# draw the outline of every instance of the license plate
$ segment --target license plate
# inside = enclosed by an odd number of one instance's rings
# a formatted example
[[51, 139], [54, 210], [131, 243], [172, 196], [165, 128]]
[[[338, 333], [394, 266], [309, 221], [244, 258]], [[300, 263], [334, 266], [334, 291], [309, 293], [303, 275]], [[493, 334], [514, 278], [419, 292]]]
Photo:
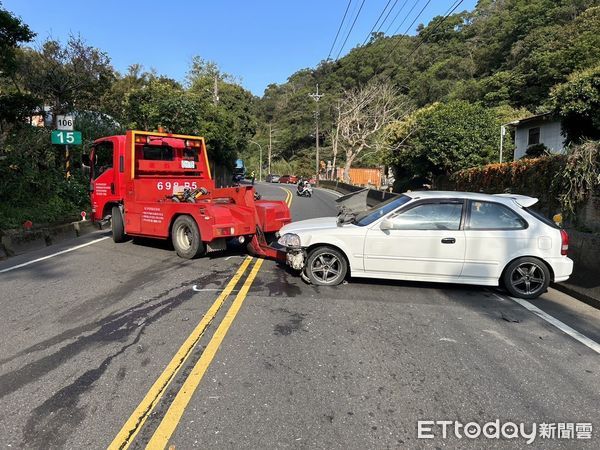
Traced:
[[181, 167], [185, 169], [194, 169], [195, 167], [195, 161], [183, 160], [181, 162]]

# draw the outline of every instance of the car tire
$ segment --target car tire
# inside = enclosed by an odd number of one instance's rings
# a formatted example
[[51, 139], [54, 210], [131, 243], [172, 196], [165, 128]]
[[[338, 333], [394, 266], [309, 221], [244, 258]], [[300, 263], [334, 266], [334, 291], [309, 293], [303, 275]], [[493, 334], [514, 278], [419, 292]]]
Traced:
[[171, 237], [173, 245], [178, 256], [187, 259], [193, 259], [202, 255], [205, 251], [205, 247], [202, 241], [198, 227], [194, 219], [190, 216], [186, 215], [182, 215], [177, 218], [173, 224], [171, 231]]
[[312, 284], [324, 286], [332, 286], [341, 284], [346, 277], [348, 270], [348, 264], [343, 253], [336, 249], [324, 246], [313, 249], [308, 256], [305, 271]]
[[517, 259], [509, 264], [506, 268], [502, 277], [502, 281], [506, 289], [512, 296], [524, 299], [534, 299], [546, 292], [551, 280], [551, 274], [546, 264], [538, 258], [530, 257], [523, 257]]
[[126, 241], [127, 237], [125, 233], [124, 226], [124, 220], [121, 208], [117, 206], [113, 206], [111, 214], [111, 222], [112, 238], [115, 243], [121, 243]]

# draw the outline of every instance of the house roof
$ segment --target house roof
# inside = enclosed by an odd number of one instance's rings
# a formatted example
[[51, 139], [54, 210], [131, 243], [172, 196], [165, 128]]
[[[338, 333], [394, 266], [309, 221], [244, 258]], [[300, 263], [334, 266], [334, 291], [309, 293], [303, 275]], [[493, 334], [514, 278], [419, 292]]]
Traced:
[[530, 122], [549, 120], [553, 120], [555, 119], [552, 113], [550, 112], [547, 112], [543, 113], [531, 116], [518, 120], [511, 122], [505, 125], [519, 126]]

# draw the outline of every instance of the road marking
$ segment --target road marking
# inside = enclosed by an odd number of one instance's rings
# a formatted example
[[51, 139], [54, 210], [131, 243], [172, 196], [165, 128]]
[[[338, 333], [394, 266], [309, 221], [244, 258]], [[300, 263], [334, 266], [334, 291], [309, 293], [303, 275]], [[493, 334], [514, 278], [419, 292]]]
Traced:
[[[585, 336], [554, 317], [548, 314], [526, 300], [508, 296], [507, 297], [525, 308], [565, 333], [596, 352], [600, 354], [600, 344]], [[497, 298], [502, 299], [504, 298], [494, 293]]]
[[45, 260], [70, 252], [74, 251], [79, 249], [109, 238], [111, 236], [104, 236], [104, 237], [79, 245], [58, 252], [53, 254], [42, 257], [20, 264], [3, 269], [0, 269], [0, 273], [4, 273], [36, 263]]
[[[192, 290], [196, 292], [219, 292], [223, 291], [223, 288], [198, 288], [197, 285], [193, 285]], [[233, 292], [237, 292], [240, 290], [235, 290], [235, 289], [231, 291]]]
[[293, 199], [293, 195], [291, 191], [287, 188], [279, 187], [286, 192], [286, 198], [284, 202], [287, 204], [288, 208], [290, 207]]
[[165, 448], [169, 440], [176, 428], [187, 406], [210, 364], [217, 352], [232, 323], [240, 309], [255, 278], [264, 260], [258, 259], [254, 265], [248, 277], [233, 302], [230, 308], [220, 324], [211, 340], [207, 345], [203, 353], [179, 391], [152, 437], [148, 443], [147, 448], [152, 449]]
[[149, 415], [165, 393], [170, 383], [183, 365], [206, 330], [247, 269], [253, 258], [248, 256], [243, 262], [240, 267], [199, 323], [182, 345], [159, 377], [152, 386], [144, 398], [131, 415], [107, 449], [127, 449], [134, 439], [144, 424]]

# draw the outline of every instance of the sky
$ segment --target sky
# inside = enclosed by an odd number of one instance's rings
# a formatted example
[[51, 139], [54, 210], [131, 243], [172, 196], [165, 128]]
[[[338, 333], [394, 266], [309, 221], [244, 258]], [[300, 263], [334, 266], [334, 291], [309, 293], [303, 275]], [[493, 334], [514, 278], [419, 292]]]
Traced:
[[[62, 0], [54, 2], [43, 0], [0, 0], [5, 8], [21, 18], [37, 35], [35, 46], [49, 37], [65, 42], [70, 34], [80, 35], [87, 43], [108, 53], [114, 68], [123, 73], [130, 64], [140, 63], [147, 69], [155, 68], [159, 74], [183, 81], [193, 55], [218, 63], [221, 70], [235, 76], [246, 89], [261, 97], [268, 84], [285, 82], [290, 75], [300, 69], [317, 66], [320, 61], [327, 58], [349, 0], [216, 0], [210, 1], [194, 0], [119, 0]], [[454, 4], [454, 0], [425, 0], [390, 0], [389, 5], [396, 4], [381, 30], [389, 29], [387, 34], [414, 34], [418, 23], [426, 23], [433, 17], [444, 14]], [[341, 51], [341, 56], [365, 40], [389, 0], [365, 0], [345, 47]], [[336, 57], [363, 0], [351, 0], [345, 23], [331, 57]], [[474, 9], [477, 0], [463, 0], [457, 11]], [[413, 26], [408, 27], [424, 6], [423, 12]], [[400, 24], [416, 2], [416, 6], [405, 22]], [[403, 5], [404, 7], [394, 23], [390, 22]]]

